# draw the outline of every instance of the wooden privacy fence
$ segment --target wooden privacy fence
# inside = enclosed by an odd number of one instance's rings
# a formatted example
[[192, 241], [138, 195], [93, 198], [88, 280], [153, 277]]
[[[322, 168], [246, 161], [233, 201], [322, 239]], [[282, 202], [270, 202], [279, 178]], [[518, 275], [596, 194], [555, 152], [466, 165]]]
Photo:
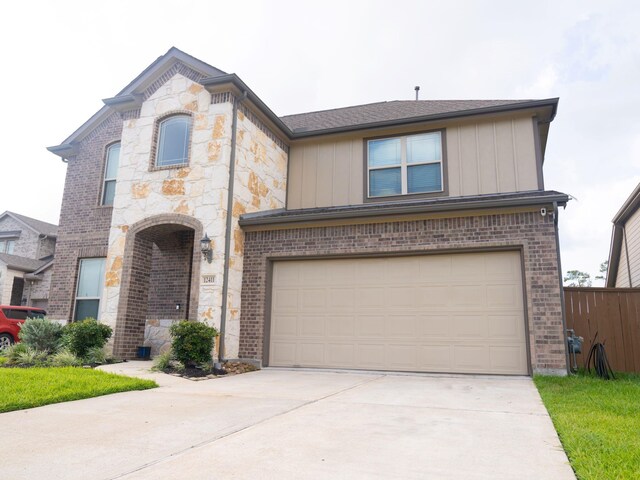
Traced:
[[583, 353], [577, 355], [577, 362], [579, 367], [583, 366], [596, 333], [598, 342], [604, 343], [608, 359], [614, 371], [631, 372], [640, 372], [640, 289], [616, 288], [576, 288], [564, 287], [567, 328], [575, 330], [576, 335], [584, 337]]

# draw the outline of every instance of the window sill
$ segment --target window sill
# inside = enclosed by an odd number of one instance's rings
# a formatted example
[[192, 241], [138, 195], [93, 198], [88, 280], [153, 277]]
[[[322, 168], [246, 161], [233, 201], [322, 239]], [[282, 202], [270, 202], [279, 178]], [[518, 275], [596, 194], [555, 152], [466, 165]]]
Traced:
[[149, 167], [149, 172], [162, 171], [168, 170], [179, 169], [184, 168], [189, 166], [189, 165], [188, 161], [187, 163], [173, 165], [161, 166], [157, 166], [153, 165]]
[[372, 197], [366, 196], [364, 199], [364, 203], [389, 202], [418, 199], [425, 198], [444, 197], [448, 197], [448, 191], [444, 190], [440, 190], [442, 191], [419, 193], [406, 194], [383, 196], [378, 196]]

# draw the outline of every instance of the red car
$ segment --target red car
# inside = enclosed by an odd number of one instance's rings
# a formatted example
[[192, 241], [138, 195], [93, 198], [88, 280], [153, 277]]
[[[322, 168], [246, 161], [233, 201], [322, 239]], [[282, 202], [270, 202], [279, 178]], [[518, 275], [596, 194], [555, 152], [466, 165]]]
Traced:
[[21, 326], [28, 317], [33, 318], [41, 318], [46, 316], [46, 311], [39, 308], [20, 306], [0, 305], [0, 350], [1, 350], [19, 341], [18, 333], [20, 330]]

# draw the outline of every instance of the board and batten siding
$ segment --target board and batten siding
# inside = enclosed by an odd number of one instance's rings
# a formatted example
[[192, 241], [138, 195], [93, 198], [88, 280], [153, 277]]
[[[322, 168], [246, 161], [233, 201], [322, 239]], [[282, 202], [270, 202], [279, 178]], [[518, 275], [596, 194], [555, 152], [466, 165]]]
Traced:
[[[539, 190], [533, 122], [531, 117], [486, 120], [464, 124], [429, 126], [425, 131], [444, 127], [446, 134], [446, 166], [448, 175], [448, 196], [452, 197], [485, 194]], [[367, 136], [362, 134], [356, 137], [338, 138], [293, 144], [290, 149], [288, 182], [288, 209], [354, 205], [363, 203], [366, 190], [364, 168], [364, 140]], [[406, 133], [416, 133], [415, 127]], [[396, 130], [393, 134], [402, 133]]]
[[[636, 287], [640, 286], [640, 209], [629, 218], [625, 224], [625, 229], [620, 256], [620, 260], [617, 274], [615, 288], [623, 288]], [[630, 271], [631, 278], [628, 276]]]

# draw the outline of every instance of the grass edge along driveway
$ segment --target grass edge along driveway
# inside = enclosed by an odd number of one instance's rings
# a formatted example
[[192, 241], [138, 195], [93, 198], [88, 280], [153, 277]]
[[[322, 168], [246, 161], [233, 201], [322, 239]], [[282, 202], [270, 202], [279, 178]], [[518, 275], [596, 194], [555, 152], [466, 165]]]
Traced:
[[60, 368], [0, 368], [0, 413], [36, 407], [44, 405], [88, 398], [120, 392], [153, 388], [158, 386], [155, 381], [133, 378], [104, 372], [96, 370], [73, 367], [64, 367]]
[[534, 381], [553, 422], [566, 453], [579, 480], [606, 479], [640, 479], [640, 375], [618, 373], [615, 380], [606, 381], [587, 375], [576, 375], [564, 377], [535, 376]]

